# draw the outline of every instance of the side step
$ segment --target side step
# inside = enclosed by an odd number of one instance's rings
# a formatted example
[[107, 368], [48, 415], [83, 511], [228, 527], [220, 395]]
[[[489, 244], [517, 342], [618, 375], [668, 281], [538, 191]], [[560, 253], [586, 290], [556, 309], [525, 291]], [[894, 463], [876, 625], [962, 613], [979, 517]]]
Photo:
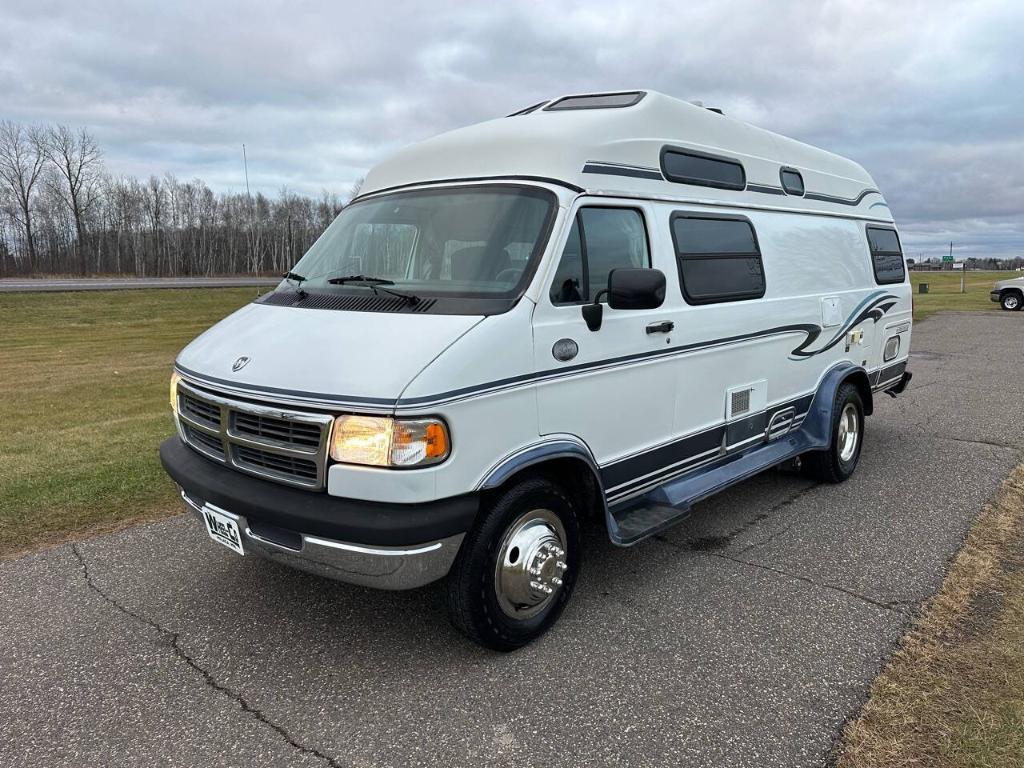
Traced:
[[689, 514], [691, 505], [764, 470], [789, 460], [805, 452], [824, 447], [802, 429], [794, 433], [735, 456], [725, 458], [719, 463], [668, 482], [649, 491], [641, 496], [610, 508], [608, 521], [611, 540], [619, 546], [629, 546], [658, 533], [681, 521]]

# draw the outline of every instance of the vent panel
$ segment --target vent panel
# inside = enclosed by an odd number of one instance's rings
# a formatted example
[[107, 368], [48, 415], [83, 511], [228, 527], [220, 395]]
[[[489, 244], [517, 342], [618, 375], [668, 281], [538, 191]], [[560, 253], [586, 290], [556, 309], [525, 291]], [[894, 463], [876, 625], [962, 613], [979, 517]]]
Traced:
[[731, 393], [731, 403], [730, 412], [733, 417], [750, 411], [750, 401], [751, 389], [744, 389], [746, 390], [735, 391]]
[[322, 293], [307, 291], [303, 296], [292, 290], [280, 290], [268, 294], [258, 299], [258, 303], [307, 309], [313, 309], [367, 312], [392, 312], [421, 313], [426, 312], [438, 302], [435, 298], [422, 299], [414, 305], [400, 298], [381, 294], [376, 295], [368, 290], [365, 296], [340, 293]]

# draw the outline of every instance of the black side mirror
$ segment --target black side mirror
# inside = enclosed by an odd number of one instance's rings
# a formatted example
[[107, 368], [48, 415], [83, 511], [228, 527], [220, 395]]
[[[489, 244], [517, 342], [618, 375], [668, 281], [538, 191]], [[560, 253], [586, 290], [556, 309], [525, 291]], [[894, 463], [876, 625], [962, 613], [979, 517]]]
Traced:
[[650, 268], [620, 268], [610, 271], [608, 279], [608, 304], [611, 309], [656, 309], [664, 303], [666, 291], [666, 278], [661, 270]]
[[599, 301], [607, 292], [609, 307], [613, 309], [653, 309], [661, 306], [665, 299], [666, 281], [664, 273], [657, 269], [649, 268], [619, 268], [611, 271], [608, 278], [608, 288], [599, 292], [595, 297], [593, 303], [582, 306], [581, 311], [590, 331], [600, 330], [603, 319], [603, 306]]

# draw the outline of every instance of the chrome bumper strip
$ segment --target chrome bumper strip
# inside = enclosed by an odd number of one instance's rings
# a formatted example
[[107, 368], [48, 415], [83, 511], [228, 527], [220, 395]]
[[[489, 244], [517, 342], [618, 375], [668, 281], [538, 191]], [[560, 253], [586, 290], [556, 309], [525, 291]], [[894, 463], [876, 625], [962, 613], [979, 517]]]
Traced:
[[244, 551], [299, 569], [339, 581], [386, 590], [401, 590], [415, 588], [443, 578], [449, 572], [465, 534], [459, 534], [441, 540], [414, 546], [392, 547], [378, 547], [344, 542], [296, 532], [301, 539], [301, 548], [297, 549], [275, 542], [252, 531], [245, 517], [211, 504], [201, 504], [181, 490], [182, 499], [201, 521], [204, 506], [236, 521], [241, 536]]

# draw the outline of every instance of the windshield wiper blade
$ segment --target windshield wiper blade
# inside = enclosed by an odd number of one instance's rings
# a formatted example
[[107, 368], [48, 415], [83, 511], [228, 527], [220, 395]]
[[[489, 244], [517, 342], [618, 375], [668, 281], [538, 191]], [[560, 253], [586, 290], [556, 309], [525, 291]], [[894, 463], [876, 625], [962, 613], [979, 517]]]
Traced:
[[349, 275], [327, 279], [327, 283], [335, 285], [354, 284], [363, 284], [367, 286], [376, 285], [395, 285], [394, 281], [389, 279], [359, 275]]
[[393, 280], [383, 278], [371, 277], [360, 275], [351, 275], [327, 279], [327, 283], [334, 285], [351, 285], [369, 288], [375, 293], [383, 292], [402, 299], [412, 306], [419, 304], [420, 298], [413, 294], [388, 288], [382, 286], [391, 286], [395, 284]]
[[306, 293], [301, 284], [308, 279], [304, 276], [292, 271], [287, 271], [282, 277], [296, 290], [300, 297], [305, 297]]

